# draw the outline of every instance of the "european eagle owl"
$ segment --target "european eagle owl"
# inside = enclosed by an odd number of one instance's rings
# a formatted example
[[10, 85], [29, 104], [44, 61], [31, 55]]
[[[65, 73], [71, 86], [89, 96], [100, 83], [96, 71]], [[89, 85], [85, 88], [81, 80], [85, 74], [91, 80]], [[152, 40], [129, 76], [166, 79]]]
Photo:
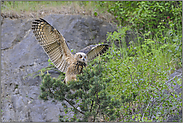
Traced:
[[54, 64], [60, 71], [65, 73], [65, 80], [64, 78], [65, 83], [72, 80], [76, 80], [76, 75], [82, 73], [82, 69], [87, 66], [87, 62], [102, 54], [108, 49], [109, 45], [105, 44], [90, 45], [81, 50], [75, 54], [72, 53], [69, 48], [67, 43], [61, 33], [52, 26], [47, 22], [44, 19], [40, 18], [41, 19], [37, 19], [32, 22], [32, 29], [35, 36], [39, 43], [47, 54], [50, 59]]

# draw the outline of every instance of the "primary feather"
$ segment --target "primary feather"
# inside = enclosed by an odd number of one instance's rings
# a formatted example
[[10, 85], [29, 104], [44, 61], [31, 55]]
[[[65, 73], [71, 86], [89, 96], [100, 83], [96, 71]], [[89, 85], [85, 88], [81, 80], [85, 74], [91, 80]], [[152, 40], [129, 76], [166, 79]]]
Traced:
[[32, 22], [32, 27], [33, 33], [34, 33], [36, 38], [41, 46], [42, 46], [44, 50], [47, 54], [56, 67], [62, 72], [66, 72], [68, 66], [69, 66], [71, 59], [72, 61], [73, 55], [68, 47], [68, 46], [64, 38], [59, 32], [58, 30], [57, 30], [53, 27], [47, 22], [43, 19], [39, 18], [41, 19], [36, 20]]

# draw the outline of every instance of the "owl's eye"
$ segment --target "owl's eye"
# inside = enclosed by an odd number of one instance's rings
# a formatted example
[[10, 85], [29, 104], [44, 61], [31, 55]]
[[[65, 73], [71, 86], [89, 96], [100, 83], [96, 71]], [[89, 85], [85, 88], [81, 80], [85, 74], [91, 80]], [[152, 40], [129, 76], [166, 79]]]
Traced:
[[80, 55], [79, 58], [82, 58], [82, 55]]
[[86, 59], [86, 56], [83, 57]]

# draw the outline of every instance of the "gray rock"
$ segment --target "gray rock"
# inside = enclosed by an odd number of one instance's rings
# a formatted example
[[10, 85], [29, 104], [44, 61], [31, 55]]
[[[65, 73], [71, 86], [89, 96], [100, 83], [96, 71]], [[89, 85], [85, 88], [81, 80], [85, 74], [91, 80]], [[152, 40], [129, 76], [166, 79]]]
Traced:
[[102, 42], [107, 43], [106, 38], [107, 31], [108, 32], [114, 32], [112, 31], [116, 30], [116, 26], [115, 26], [104, 21], [96, 18], [89, 17], [77, 15], [68, 16], [64, 15], [52, 15], [45, 17], [45, 19], [58, 30], [60, 31], [60, 32], [64, 37], [68, 44], [70, 48], [70, 49], [74, 49], [75, 53], [76, 52], [85, 47], [92, 44], [97, 44]]
[[[175, 72], [170, 75], [170, 79], [167, 81], [167, 85], [169, 85], [170, 90], [172, 90], [171, 87], [173, 87], [173, 89], [178, 96], [181, 92], [182, 93], [182, 85], [178, 84], [177, 81], [178, 79], [182, 80], [182, 68], [175, 71]], [[167, 122], [181, 122], [182, 120], [182, 109], [176, 109], [178, 114], [173, 115], [169, 116]], [[180, 98], [180, 96], [179, 96], [176, 98], [178, 102], [179, 101], [181, 104], [182, 102], [182, 94]]]
[[[2, 34], [1, 32], [2, 41], [1, 52], [2, 50], [1, 59], [2, 72], [1, 80], [2, 92], [1, 96], [2, 102], [2, 116], [1, 118], [3, 122], [15, 121], [20, 122], [20, 121], [35, 122], [58, 122], [59, 119], [58, 116], [63, 113], [63, 108], [60, 102], [56, 103], [49, 101], [45, 102], [39, 99], [40, 90], [39, 86], [41, 83], [40, 77], [28, 77], [24, 79], [28, 74], [35, 72], [48, 65], [48, 57], [36, 40], [31, 29], [31, 23], [34, 19], [19, 19], [15, 20], [4, 18], [2, 24]], [[76, 52], [85, 47], [91, 44], [106, 42], [106, 36], [107, 32], [111, 32], [117, 29], [115, 26], [104, 21], [95, 18], [76, 15], [52, 15], [44, 17], [48, 22], [60, 31], [63, 35], [68, 43], [69, 47]], [[60, 73], [56, 72], [58, 73], [54, 73], [54, 77], [55, 75]]]
[[[182, 68], [175, 71], [175, 72], [170, 75], [168, 81], [165, 82], [166, 85], [168, 85], [168, 89], [164, 89], [158, 93], [162, 95], [159, 95], [159, 97], [155, 99], [154, 104], [154, 105], [158, 104], [157, 106], [162, 110], [164, 111], [164, 115], [165, 121], [170, 122], [181, 122], [182, 118], [182, 110], [180, 106], [179, 108], [177, 104], [179, 104], [179, 106], [182, 102], [182, 97], [180, 96], [183, 96], [179, 94], [181, 94], [182, 87], [181, 89], [181, 84], [178, 84], [178, 79], [182, 80]], [[172, 105], [172, 107], [169, 107], [169, 105], [162, 105], [164, 102], [165, 101], [161, 102], [162, 98], [163, 99], [165, 99], [165, 100], [170, 102]], [[176, 102], [172, 102], [172, 98], [175, 98], [176, 100]], [[153, 115], [152, 119], [153, 121], [154, 122], [157, 120], [153, 119], [154, 118], [156, 117], [154, 116]], [[155, 112], [157, 113], [156, 116], [158, 116], [159, 112]], [[169, 112], [172, 111], [176, 114], [171, 113]], [[157, 103], [159, 99], [160, 102], [158, 103]]]

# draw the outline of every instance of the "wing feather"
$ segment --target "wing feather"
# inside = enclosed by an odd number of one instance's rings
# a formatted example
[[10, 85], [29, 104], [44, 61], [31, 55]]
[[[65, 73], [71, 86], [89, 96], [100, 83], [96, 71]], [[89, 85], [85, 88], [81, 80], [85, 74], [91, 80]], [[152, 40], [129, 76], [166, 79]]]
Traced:
[[87, 54], [87, 61], [90, 61], [97, 57], [100, 53], [101, 56], [104, 52], [106, 52], [109, 47], [109, 45], [107, 44], [98, 44], [96, 45], [90, 45], [79, 51], [80, 52], [85, 52], [83, 53]]
[[65, 70], [66, 63], [67, 62], [63, 61], [62, 68], [62, 70]]
[[61, 64], [61, 66], [60, 66], [63, 71], [64, 66], [64, 62], [65, 64], [64, 60]]
[[66, 72], [67, 68], [73, 59], [74, 58], [73, 55], [70, 50], [64, 38], [59, 32], [58, 30], [57, 30], [53, 27], [47, 22], [43, 19], [40, 18], [32, 22], [32, 29], [35, 36], [39, 43], [43, 48], [44, 50], [47, 54], [51, 60], [55, 65], [61, 72]]

